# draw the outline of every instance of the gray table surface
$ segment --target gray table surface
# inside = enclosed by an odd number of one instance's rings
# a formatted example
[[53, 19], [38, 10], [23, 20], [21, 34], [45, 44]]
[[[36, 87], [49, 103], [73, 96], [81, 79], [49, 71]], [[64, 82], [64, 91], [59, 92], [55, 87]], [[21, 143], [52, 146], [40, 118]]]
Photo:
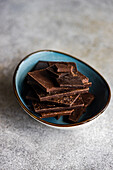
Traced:
[[113, 82], [113, 0], [53, 0], [18, 0], [20, 1], [12, 0], [0, 0], [0, 170], [109, 170], [113, 169], [113, 111], [112, 100], [106, 111], [99, 117], [90, 123], [80, 126], [73, 130], [68, 130], [68, 131], [49, 128], [36, 121], [24, 112], [17, 102], [12, 89], [12, 76], [18, 62], [28, 54], [34, 51], [42, 49], [52, 49], [66, 52], [78, 57], [92, 66], [102, 74], [108, 82], [112, 90]]

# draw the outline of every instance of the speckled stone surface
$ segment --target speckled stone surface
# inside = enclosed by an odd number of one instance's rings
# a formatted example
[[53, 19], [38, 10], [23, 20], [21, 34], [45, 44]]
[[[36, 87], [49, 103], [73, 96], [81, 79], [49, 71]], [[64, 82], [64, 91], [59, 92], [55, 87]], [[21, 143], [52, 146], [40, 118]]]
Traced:
[[17, 102], [12, 89], [12, 76], [18, 62], [28, 54], [34, 51], [42, 49], [53, 49], [69, 53], [76, 56], [91, 65], [105, 77], [112, 90], [113, 84], [113, 0], [53, 0], [21, 0], [17, 1], [13, 0], [0, 0], [0, 170], [113, 170], [113, 110], [112, 99], [108, 108], [100, 117], [85, 125], [80, 126], [73, 130], [68, 130], [68, 131], [53, 129], [41, 124], [34, 120], [23, 111]]

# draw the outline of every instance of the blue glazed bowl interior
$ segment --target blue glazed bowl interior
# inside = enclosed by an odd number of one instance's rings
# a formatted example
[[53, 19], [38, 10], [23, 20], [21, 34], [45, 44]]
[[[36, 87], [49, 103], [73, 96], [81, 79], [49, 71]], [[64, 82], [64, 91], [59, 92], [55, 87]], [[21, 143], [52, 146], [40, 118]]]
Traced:
[[[104, 79], [93, 69], [89, 66], [83, 62], [77, 59], [62, 53], [50, 51], [42, 51], [32, 54], [24, 60], [22, 61], [17, 70], [16, 76], [15, 78], [15, 82], [17, 93], [20, 99], [26, 108], [31, 112], [37, 117], [39, 116], [34, 112], [29, 109], [22, 95], [22, 92], [24, 84], [24, 80], [27, 74], [35, 65], [39, 60], [50, 61], [57, 61], [74, 62], [76, 63], [78, 71], [79, 71], [89, 78], [89, 82], [90, 80], [92, 83], [92, 87], [90, 88], [90, 92], [95, 95], [95, 99], [92, 103], [87, 109], [86, 111], [81, 117], [78, 122], [87, 121], [88, 119], [92, 119], [93, 117], [98, 115], [105, 107], [107, 104], [109, 99], [110, 93], [108, 85]], [[44, 120], [51, 123], [64, 125], [69, 123], [67, 123], [63, 121], [63, 117], [60, 117], [59, 121], [54, 118], [46, 118], [42, 120]]]

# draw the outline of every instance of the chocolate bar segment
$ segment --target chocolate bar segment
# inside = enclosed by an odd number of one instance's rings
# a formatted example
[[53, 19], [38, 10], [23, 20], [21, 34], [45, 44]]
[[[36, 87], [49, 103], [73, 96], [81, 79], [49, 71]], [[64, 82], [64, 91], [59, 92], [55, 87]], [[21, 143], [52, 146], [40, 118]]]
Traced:
[[60, 97], [56, 97], [46, 100], [49, 102], [56, 103], [57, 104], [61, 104], [67, 106], [73, 106], [74, 103], [80, 95], [81, 94], [74, 94], [76, 95], [64, 96]]
[[42, 70], [38, 70], [31, 72], [28, 73], [28, 75], [36, 81], [39, 85], [41, 87], [47, 92], [52, 91], [54, 91], [56, 88], [55, 82], [52, 80], [48, 73], [46, 69]]
[[56, 117], [57, 115], [57, 119], [58, 118], [63, 115], [71, 115], [74, 110], [73, 108], [72, 110], [64, 111], [53, 112], [45, 113], [41, 113], [40, 119], [41, 118], [45, 118], [52, 117]]
[[86, 89], [78, 89], [70, 91], [62, 92], [63, 93], [51, 94], [49, 96], [49, 94], [45, 96], [43, 96], [41, 97], [40, 95], [40, 100], [43, 101], [56, 97], [68, 96], [77, 94], [81, 93], [79, 94], [85, 93], [89, 91], [89, 88], [84, 88]]
[[56, 79], [60, 87], [75, 87], [79, 88], [84, 86], [81, 80], [78, 76], [72, 76], [72, 74], [69, 74], [64, 76], [60, 78], [58, 78]]

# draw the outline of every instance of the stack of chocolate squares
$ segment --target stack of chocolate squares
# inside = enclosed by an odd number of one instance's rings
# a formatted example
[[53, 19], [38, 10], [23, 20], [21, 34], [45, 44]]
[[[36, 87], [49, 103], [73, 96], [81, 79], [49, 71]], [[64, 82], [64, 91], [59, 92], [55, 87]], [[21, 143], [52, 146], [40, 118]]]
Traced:
[[31, 72], [28, 72], [27, 79], [27, 83], [29, 87], [29, 89], [27, 93], [26, 98], [28, 100], [32, 103], [33, 109], [40, 117], [41, 118], [56, 117], [54, 118], [59, 119], [61, 115], [62, 116], [67, 119], [73, 122], [77, 122], [81, 116], [85, 111], [88, 105], [90, 105], [94, 98], [93, 94], [89, 93], [89, 88], [92, 84], [87, 77], [78, 71], [77, 70], [76, 64], [72, 62], [59, 62], [43, 61], [39, 61]]

